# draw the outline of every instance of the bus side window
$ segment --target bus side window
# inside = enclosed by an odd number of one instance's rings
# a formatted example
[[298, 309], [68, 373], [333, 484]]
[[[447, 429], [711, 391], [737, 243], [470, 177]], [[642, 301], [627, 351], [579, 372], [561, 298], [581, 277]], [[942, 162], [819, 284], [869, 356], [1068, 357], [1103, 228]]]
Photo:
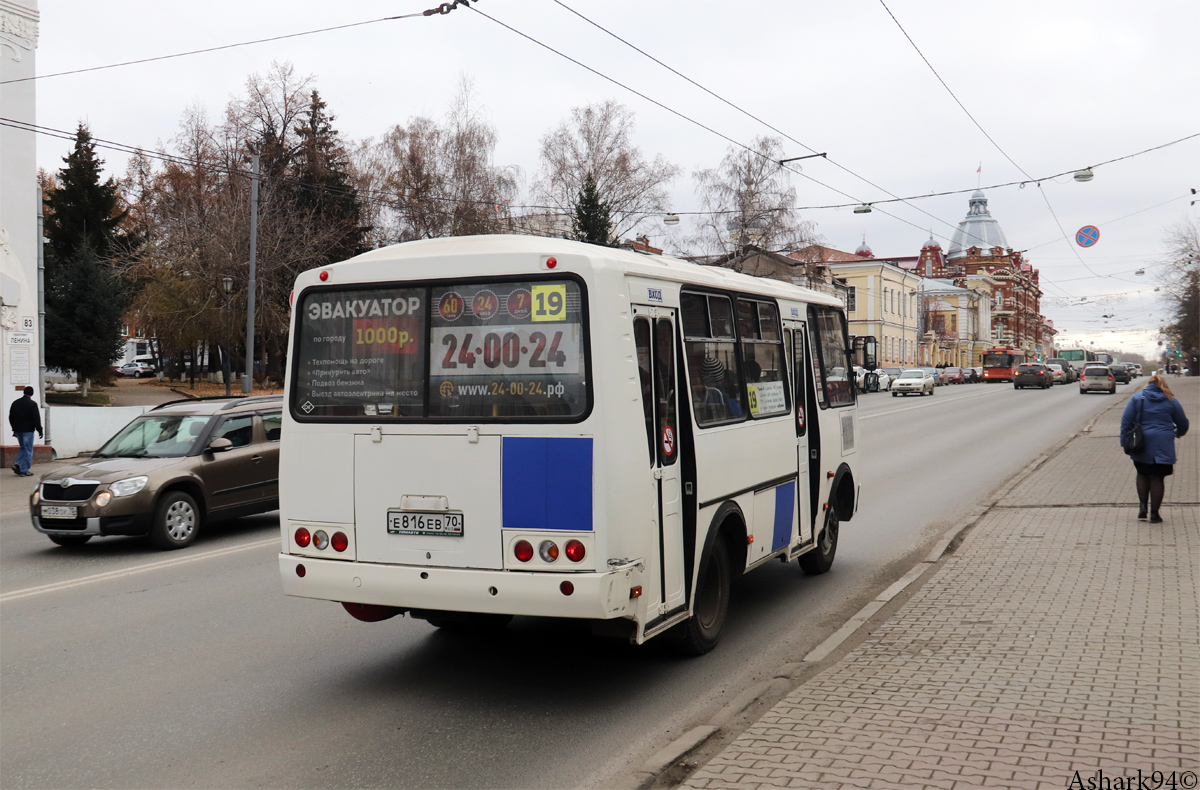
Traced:
[[650, 366], [651, 362], [651, 334], [649, 321], [643, 317], [637, 317], [634, 322], [634, 334], [641, 391], [649, 453], [649, 457], [652, 463], [655, 456], [655, 436], [653, 390]]
[[783, 347], [780, 337], [778, 313], [776, 306], [770, 303], [738, 299], [738, 321], [745, 377], [747, 403], [750, 414], [756, 418], [784, 414], [789, 410], [783, 358]]
[[681, 298], [681, 318], [685, 336], [685, 352], [687, 357], [691, 394], [697, 425], [702, 427], [744, 419], [746, 412], [737, 354], [732, 304], [728, 297], [685, 293]]
[[819, 331], [817, 323], [817, 307], [809, 307], [809, 326], [808, 337], [810, 345], [808, 351], [812, 369], [814, 388], [817, 405], [821, 408], [827, 408], [824, 370], [823, 372], [818, 351], [818, 338]]
[[[830, 406], [836, 407], [854, 404], [855, 396], [850, 377], [853, 373], [848, 361], [844, 315], [833, 307], [810, 307], [810, 315], [816, 315], [813, 324], [814, 345], [819, 346], [820, 356], [821, 379], [825, 386], [825, 398]], [[814, 369], [818, 361], [814, 358]]]

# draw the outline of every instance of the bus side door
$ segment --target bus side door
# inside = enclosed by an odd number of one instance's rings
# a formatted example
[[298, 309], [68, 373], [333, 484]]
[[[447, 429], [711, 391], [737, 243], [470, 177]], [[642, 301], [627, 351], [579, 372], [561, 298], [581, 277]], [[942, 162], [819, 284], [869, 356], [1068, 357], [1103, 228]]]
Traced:
[[679, 458], [678, 394], [676, 384], [676, 311], [671, 308], [635, 306], [634, 335], [642, 381], [642, 396], [651, 469], [656, 485], [658, 499], [659, 613], [666, 614], [686, 605], [681, 477]]
[[810, 471], [819, 475], [819, 459], [810, 458], [810, 438], [809, 421], [815, 419], [815, 406], [810, 395], [807, 375], [807, 331], [805, 322], [788, 321], [784, 323], [785, 337], [792, 383], [797, 447], [797, 502], [798, 532], [792, 548], [805, 547], [813, 542], [813, 520], [811, 505], [815, 487], [810, 476]]

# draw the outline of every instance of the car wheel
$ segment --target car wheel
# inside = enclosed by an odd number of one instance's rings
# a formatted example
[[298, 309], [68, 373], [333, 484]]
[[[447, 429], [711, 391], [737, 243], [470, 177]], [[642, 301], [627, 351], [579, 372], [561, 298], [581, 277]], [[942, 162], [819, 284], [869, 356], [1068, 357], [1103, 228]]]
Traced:
[[892, 395], [894, 397], [898, 397], [899, 393], [897, 392], [893, 392]]
[[835, 508], [831, 507], [826, 512], [825, 525], [816, 548], [800, 557], [799, 564], [804, 573], [811, 575], [820, 575], [829, 571], [834, 561], [838, 542], [839, 522]]
[[140, 371], [134, 371], [133, 376], [135, 379], [140, 377], [141, 374]]
[[194, 499], [184, 491], [170, 491], [160, 500], [156, 509], [150, 532], [151, 541], [156, 548], [167, 550], [177, 549], [185, 547], [193, 542], [200, 527], [200, 512]]
[[88, 542], [92, 537], [91, 535], [69, 535], [51, 534], [46, 536], [54, 543], [60, 546], [67, 547], [72, 547], [81, 546]]
[[692, 616], [680, 626], [678, 647], [684, 654], [696, 656], [705, 654], [716, 646], [728, 611], [731, 581], [728, 554], [724, 539], [718, 534], [712, 545], [708, 560], [700, 575], [700, 583], [696, 592]]

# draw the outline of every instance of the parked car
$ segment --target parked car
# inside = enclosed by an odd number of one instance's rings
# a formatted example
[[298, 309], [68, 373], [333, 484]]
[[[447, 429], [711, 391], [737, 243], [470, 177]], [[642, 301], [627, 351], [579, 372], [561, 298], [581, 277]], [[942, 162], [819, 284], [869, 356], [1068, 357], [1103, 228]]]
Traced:
[[933, 395], [936, 384], [926, 368], [922, 368], [905, 370], [891, 384], [891, 390], [893, 397], [914, 393], [922, 395], [928, 394]]
[[982, 378], [983, 374], [983, 368], [980, 366], [976, 366], [965, 369], [968, 383], [977, 383], [983, 380]]
[[60, 546], [79, 546], [99, 535], [148, 535], [156, 548], [179, 549], [193, 542], [206, 523], [278, 509], [278, 452], [282, 415], [282, 396], [275, 395], [168, 402], [134, 419], [92, 456], [44, 475], [30, 500], [32, 526]]
[[928, 373], [934, 381], [935, 386], [942, 386], [944, 382], [941, 373], [941, 369], [933, 367], [920, 367], [919, 369]]
[[1054, 382], [1050, 370], [1046, 365], [1039, 363], [1023, 363], [1018, 366], [1013, 382], [1014, 389], [1020, 389], [1029, 387], [1048, 388], [1052, 387]]
[[1134, 373], [1135, 377], [1139, 377], [1145, 374], [1142, 365], [1138, 363], [1133, 363]]
[[859, 366], [854, 366], [856, 381], [859, 391], [864, 392], [870, 391], [868, 388], [868, 375], [874, 372], [878, 391], [886, 391], [892, 378], [882, 369], [878, 368], [873, 371], [869, 371]]
[[1084, 368], [1079, 380], [1080, 394], [1085, 394], [1095, 391], [1107, 392], [1114, 395], [1116, 391], [1116, 382], [1108, 366], [1089, 365]]
[[941, 370], [944, 384], [960, 384], [965, 383], [966, 379], [963, 369], [959, 367], [948, 367]]
[[890, 367], [883, 367], [876, 369], [879, 371], [887, 372], [890, 380], [894, 380], [900, 376], [904, 369], [900, 367], [888, 366]]
[[1050, 363], [1045, 366], [1050, 369], [1054, 384], [1064, 384], [1068, 383], [1067, 373], [1060, 364]]
[[1124, 363], [1115, 362], [1108, 366], [1114, 379], [1118, 383], [1127, 384], [1131, 383], [1132, 377], [1128, 366]]
[[115, 372], [122, 376], [139, 378], [144, 375], [149, 376], [154, 374], [155, 370], [153, 366], [141, 361], [134, 361], [125, 364], [115, 369]]

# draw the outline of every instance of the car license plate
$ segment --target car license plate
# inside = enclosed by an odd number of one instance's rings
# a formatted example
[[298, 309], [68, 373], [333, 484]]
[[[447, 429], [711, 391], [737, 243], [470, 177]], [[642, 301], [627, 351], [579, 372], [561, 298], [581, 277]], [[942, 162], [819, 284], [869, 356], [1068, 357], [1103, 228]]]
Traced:
[[462, 513], [400, 511], [389, 510], [387, 514], [387, 531], [391, 534], [463, 537], [464, 533], [465, 521]]
[[77, 508], [73, 506], [41, 506], [41, 517], [46, 518], [71, 519], [77, 518]]

